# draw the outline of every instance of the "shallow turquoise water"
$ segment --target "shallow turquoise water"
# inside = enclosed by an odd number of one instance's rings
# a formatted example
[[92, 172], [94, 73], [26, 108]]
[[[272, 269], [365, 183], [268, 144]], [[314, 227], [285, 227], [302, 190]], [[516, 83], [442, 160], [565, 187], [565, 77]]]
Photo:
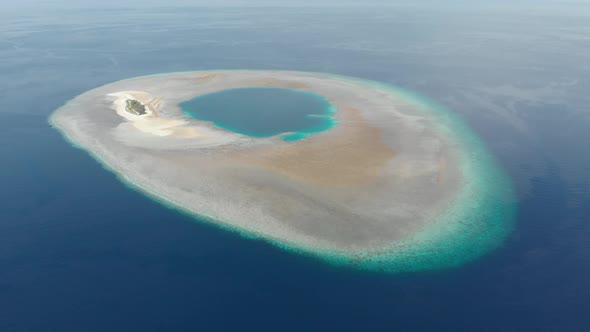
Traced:
[[226, 90], [197, 97], [191, 100], [181, 103], [180, 106], [187, 116], [200, 120], [213, 122], [217, 127], [244, 135], [261, 138], [282, 135], [282, 139], [286, 141], [297, 141], [305, 138], [312, 134], [328, 130], [334, 127], [336, 123], [333, 117], [336, 110], [326, 98], [313, 93], [291, 89], [273, 88], [242, 88]]

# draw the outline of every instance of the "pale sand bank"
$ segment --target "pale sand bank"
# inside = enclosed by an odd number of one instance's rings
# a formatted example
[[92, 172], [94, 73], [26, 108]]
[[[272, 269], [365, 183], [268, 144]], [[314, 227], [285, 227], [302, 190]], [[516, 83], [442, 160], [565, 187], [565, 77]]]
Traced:
[[[171, 136], [181, 138], [205, 138], [204, 134], [199, 133], [197, 129], [193, 127], [187, 126], [188, 121], [180, 119], [167, 119], [160, 116], [158, 111], [160, 103], [153, 107], [153, 102], [156, 98], [145, 92], [139, 91], [123, 91], [107, 94], [107, 96], [116, 98], [113, 103], [116, 113], [127, 120], [132, 122], [135, 128], [144, 133], [160, 136]], [[130, 99], [137, 100], [146, 106], [146, 114], [141, 115], [137, 115], [130, 113], [125, 110], [125, 102]]]

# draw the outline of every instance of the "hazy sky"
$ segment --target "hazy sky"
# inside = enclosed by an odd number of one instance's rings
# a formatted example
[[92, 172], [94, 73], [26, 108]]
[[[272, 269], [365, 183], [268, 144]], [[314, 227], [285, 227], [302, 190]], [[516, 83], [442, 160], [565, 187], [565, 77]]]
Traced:
[[422, 6], [426, 5], [436, 7], [461, 6], [477, 7], [484, 6], [501, 6], [528, 5], [536, 7], [544, 6], [583, 5], [588, 5], [588, 1], [580, 0], [496, 0], [492, 1], [476, 0], [449, 0], [445, 1], [435, 0], [323, 0], [227, 0], [171, 0], [167, 1], [155, 0], [103, 0], [99, 1], [91, 0], [5, 0], [0, 2], [0, 8], [5, 8], [49, 6], [53, 7], [66, 6], [87, 7], [108, 6], [208, 6], [233, 5], [256, 6], [295, 6], [300, 5], [304, 6], [333, 5], [356, 5], [360, 6], [381, 5], [395, 6], [398, 5], [415, 5]]
[[103, 0], [99, 1], [93, 0], [0, 0], [0, 17], [13, 19], [26, 15], [56, 15], [64, 10], [105, 9], [115, 9], [119, 8], [128, 10], [136, 8], [145, 9], [155, 8], [202, 7], [236, 6], [259, 7], [333, 7], [346, 7], [357, 6], [378, 8], [382, 6], [417, 9], [427, 11], [440, 11], [442, 15], [449, 13], [459, 13], [463, 11], [484, 11], [491, 10], [503, 12], [508, 11], [515, 13], [559, 13], [581, 17], [590, 16], [590, 1], [586, 0], [460, 0], [339, 0], [201, 0]]

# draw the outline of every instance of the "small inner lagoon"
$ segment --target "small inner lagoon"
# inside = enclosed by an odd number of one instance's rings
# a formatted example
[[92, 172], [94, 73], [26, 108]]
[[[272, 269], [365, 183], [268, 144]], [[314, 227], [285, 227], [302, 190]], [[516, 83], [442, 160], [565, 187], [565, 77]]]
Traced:
[[231, 89], [200, 96], [182, 103], [179, 105], [187, 116], [199, 120], [211, 122], [217, 127], [244, 135], [260, 138], [270, 137], [280, 135], [284, 141], [296, 141], [304, 139], [310, 135], [335, 128], [336, 122], [334, 118], [336, 110], [325, 97], [310, 92], [291, 89], [258, 87], [256, 88], [247, 88]]

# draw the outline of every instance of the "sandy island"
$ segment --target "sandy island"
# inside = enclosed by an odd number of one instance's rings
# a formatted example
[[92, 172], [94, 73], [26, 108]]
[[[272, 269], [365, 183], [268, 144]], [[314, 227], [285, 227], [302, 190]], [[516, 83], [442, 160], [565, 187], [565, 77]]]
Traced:
[[[155, 198], [219, 225], [267, 240], [279, 246], [343, 262], [396, 270], [416, 270], [412, 257], [425, 254], [445, 255], [453, 250], [447, 241], [457, 234], [464, 237], [466, 229], [458, 224], [467, 223], [471, 232], [487, 232], [484, 217], [474, 217], [474, 209], [483, 209], [479, 201], [465, 195], [489, 195], [482, 183], [472, 180], [479, 161], [470, 160], [469, 144], [461, 144], [460, 137], [453, 135], [452, 122], [444, 123], [435, 115], [388, 88], [362, 81], [323, 74], [273, 71], [224, 71], [164, 74], [124, 80], [97, 88], [75, 98], [54, 113], [50, 121], [73, 142], [83, 147], [131, 184]], [[277, 137], [253, 138], [222, 130], [208, 123], [185, 117], [177, 104], [198, 96], [223, 90], [243, 87], [275, 87], [306, 90], [325, 96], [338, 111], [336, 128], [297, 142], [286, 142]], [[135, 115], [125, 111], [125, 102], [130, 99], [138, 100], [145, 108], [145, 114]], [[485, 160], [488, 177], [498, 177], [490, 161]]]

